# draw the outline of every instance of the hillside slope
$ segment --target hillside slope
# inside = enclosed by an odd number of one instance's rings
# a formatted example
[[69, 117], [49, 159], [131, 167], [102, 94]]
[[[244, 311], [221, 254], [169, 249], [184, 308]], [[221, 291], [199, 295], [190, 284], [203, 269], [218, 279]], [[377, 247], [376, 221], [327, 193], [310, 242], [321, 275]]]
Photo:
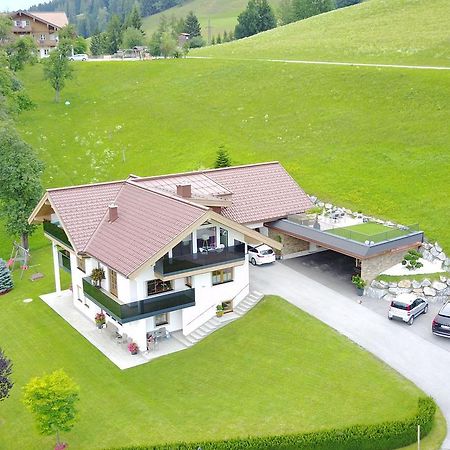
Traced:
[[[192, 0], [186, 2], [181, 6], [177, 6], [160, 13], [144, 18], [143, 23], [143, 28], [149, 36], [157, 29], [160, 18], [163, 14], [169, 17], [173, 15], [178, 18], [186, 16], [191, 10], [195, 13], [199, 19], [202, 29], [202, 35], [206, 38], [208, 34], [207, 28], [208, 26], [208, 19], [210, 19], [211, 35], [215, 36], [219, 33], [228, 32], [234, 29], [237, 22], [237, 17], [246, 7], [248, 0]], [[281, 0], [269, 0], [269, 2], [275, 10]]]
[[243, 40], [202, 49], [191, 53], [194, 55], [228, 58], [258, 58], [355, 62], [450, 66], [450, 0], [368, 0], [361, 4], [323, 14], [260, 34]]

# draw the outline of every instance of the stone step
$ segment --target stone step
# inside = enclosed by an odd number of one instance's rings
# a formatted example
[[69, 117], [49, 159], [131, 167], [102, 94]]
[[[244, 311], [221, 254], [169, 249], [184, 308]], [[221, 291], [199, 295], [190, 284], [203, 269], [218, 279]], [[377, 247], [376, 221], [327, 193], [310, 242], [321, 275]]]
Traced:
[[180, 334], [174, 335], [172, 335], [172, 337], [180, 342], [187, 347], [190, 347], [194, 345], [194, 343], [181, 333]]

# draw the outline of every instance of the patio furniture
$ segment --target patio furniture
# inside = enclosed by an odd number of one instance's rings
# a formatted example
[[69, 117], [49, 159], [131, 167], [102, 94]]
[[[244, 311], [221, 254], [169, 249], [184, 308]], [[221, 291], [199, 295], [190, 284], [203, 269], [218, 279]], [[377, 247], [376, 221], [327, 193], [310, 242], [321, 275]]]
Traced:
[[170, 334], [165, 327], [162, 327], [158, 329], [154, 332], [156, 338], [169, 338], [170, 336]]

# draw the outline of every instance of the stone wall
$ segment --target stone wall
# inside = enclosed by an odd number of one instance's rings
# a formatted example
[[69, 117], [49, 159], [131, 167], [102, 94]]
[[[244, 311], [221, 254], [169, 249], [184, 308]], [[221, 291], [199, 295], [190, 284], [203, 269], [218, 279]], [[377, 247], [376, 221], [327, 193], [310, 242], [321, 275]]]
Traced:
[[279, 254], [282, 256], [290, 255], [291, 254], [305, 251], [309, 250], [310, 243], [306, 241], [292, 237], [288, 235], [274, 231], [270, 228], [268, 233], [269, 237], [273, 239], [282, 243], [283, 247]]
[[394, 252], [388, 252], [371, 258], [365, 259], [361, 261], [361, 277], [368, 283], [375, 279], [379, 274], [402, 261], [406, 252], [403, 248], [403, 250]]

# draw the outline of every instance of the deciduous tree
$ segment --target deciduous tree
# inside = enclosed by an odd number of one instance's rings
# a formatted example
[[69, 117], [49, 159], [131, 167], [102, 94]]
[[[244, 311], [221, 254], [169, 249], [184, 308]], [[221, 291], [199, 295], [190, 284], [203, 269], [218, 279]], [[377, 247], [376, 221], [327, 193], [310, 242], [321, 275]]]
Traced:
[[31, 412], [34, 415], [37, 427], [40, 433], [44, 435], [49, 435], [56, 434], [57, 442], [60, 445], [60, 438], [59, 433], [63, 431], [67, 432], [71, 430], [76, 422], [77, 416], [76, 404], [79, 399], [79, 388], [71, 378], [62, 370], [58, 370], [50, 374], [33, 378], [23, 389], [24, 394], [23, 399], [24, 404]]
[[0, 348], [0, 401], [5, 400], [9, 395], [10, 391], [14, 384], [11, 378], [12, 372], [12, 364], [11, 360], [6, 357]]
[[144, 37], [141, 31], [135, 28], [127, 28], [123, 34], [122, 45], [123, 49], [129, 49], [134, 47], [135, 46], [142, 46], [144, 43]]
[[91, 41], [90, 48], [92, 55], [96, 56], [104, 54], [108, 51], [108, 47], [109, 43], [108, 36], [106, 32], [103, 32], [92, 36]]
[[176, 40], [173, 36], [169, 31], [164, 31], [166, 32], [162, 33], [160, 44], [160, 50], [162, 55], [166, 58], [171, 55], [172, 55], [175, 50], [177, 46], [177, 44]]
[[28, 237], [35, 229], [35, 225], [28, 224], [28, 218], [41, 197], [42, 187], [40, 179], [44, 168], [43, 163], [38, 159], [30, 145], [24, 142], [19, 135], [10, 124], [4, 124], [0, 129], [0, 202], [2, 206], [0, 210], [0, 215], [6, 222], [6, 229], [11, 235], [20, 236], [23, 247], [28, 249]]
[[48, 80], [55, 91], [55, 102], [59, 102], [60, 92], [64, 87], [67, 80], [73, 78], [73, 68], [70, 64], [67, 56], [64, 51], [57, 48], [50, 53], [49, 57], [44, 60], [44, 78]]

